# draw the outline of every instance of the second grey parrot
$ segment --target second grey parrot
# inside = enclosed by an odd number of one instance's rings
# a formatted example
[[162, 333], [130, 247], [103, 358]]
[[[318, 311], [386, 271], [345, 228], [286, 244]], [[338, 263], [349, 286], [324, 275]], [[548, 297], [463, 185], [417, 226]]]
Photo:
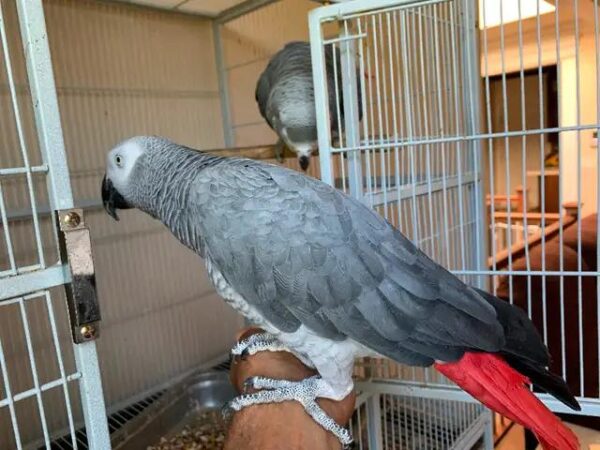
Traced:
[[241, 158], [224, 158], [192, 150], [159, 137], [135, 137], [120, 144], [109, 152], [102, 188], [103, 203], [108, 213], [117, 219], [116, 209], [138, 208], [165, 224], [179, 241], [204, 259], [212, 283], [226, 302], [268, 333], [254, 336], [234, 348], [234, 355], [265, 350], [289, 350], [320, 375], [298, 382], [257, 377], [248, 383], [261, 391], [236, 398], [231, 405], [236, 410], [252, 404], [298, 400], [313, 418], [346, 444], [352, 440], [347, 431], [327, 416], [314, 400], [320, 396], [340, 401], [353, 390], [352, 369], [355, 357], [384, 355], [399, 363], [423, 367], [432, 365], [488, 406], [532, 429], [546, 449], [577, 449], [577, 438], [529, 390], [526, 379], [576, 410], [579, 406], [562, 379], [548, 372], [549, 354], [532, 322], [521, 310], [487, 293], [467, 285], [425, 255], [387, 221], [367, 206], [322, 182], [286, 168]]
[[[257, 83], [255, 97], [261, 114], [279, 137], [277, 148], [278, 159], [281, 159], [284, 143], [297, 154], [301, 168], [305, 171], [309, 164], [310, 155], [317, 147], [317, 127], [310, 43], [298, 41], [288, 43], [272, 57]], [[334, 66], [334, 52], [330, 44], [325, 49], [325, 60], [329, 97], [329, 105], [332, 136], [339, 137], [338, 108], [336, 102], [339, 97], [340, 121], [343, 121], [342, 88], [342, 69], [339, 49], [335, 54], [335, 70]], [[357, 89], [358, 95], [358, 121], [362, 119], [360, 84]], [[337, 86], [335, 79], [337, 73]]]

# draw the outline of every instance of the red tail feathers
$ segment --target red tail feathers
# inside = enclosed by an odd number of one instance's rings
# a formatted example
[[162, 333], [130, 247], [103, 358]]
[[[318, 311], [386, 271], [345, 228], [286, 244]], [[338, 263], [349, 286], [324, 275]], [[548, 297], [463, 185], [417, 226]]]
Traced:
[[460, 360], [454, 363], [436, 363], [435, 368], [485, 405], [493, 410], [531, 430], [536, 436], [545, 450], [579, 450], [580, 446], [577, 438], [572, 431], [563, 424], [528, 388], [529, 380], [512, 368], [501, 358], [496, 355], [483, 353], [466, 353]]

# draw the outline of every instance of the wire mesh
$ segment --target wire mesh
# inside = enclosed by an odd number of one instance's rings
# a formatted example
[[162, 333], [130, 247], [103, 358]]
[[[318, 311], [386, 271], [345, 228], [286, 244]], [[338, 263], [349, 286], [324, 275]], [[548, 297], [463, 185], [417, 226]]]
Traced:
[[43, 291], [11, 299], [0, 302], [0, 314], [2, 325], [0, 332], [0, 410], [8, 410], [7, 421], [0, 420], [0, 443], [3, 448], [22, 448], [33, 443], [49, 444], [54, 433], [67, 431], [74, 440], [75, 422], [80, 419], [79, 398], [74, 381], [80, 380], [81, 375], [75, 368], [72, 353], [68, 344], [70, 335], [64, 310], [64, 299], [57, 292]]
[[[327, 92], [317, 63], [316, 88], [325, 94], [317, 99], [317, 117], [327, 117], [327, 106], [318, 100], [333, 94], [345, 114], [349, 99], [357, 103], [362, 117], [340, 121], [345, 136], [357, 135], [359, 139], [331, 139], [332, 131], [324, 125], [319, 129], [323, 179], [356, 196], [379, 212], [428, 254], [466, 282], [489, 289], [502, 298], [524, 309], [538, 328], [554, 359], [550, 370], [562, 375], [583, 404], [583, 414], [600, 415], [598, 272], [600, 249], [597, 242], [599, 189], [598, 178], [597, 135], [600, 104], [598, 81], [600, 63], [597, 1], [559, 0], [552, 2], [525, 0], [502, 2], [456, 0], [382, 3], [378, 6], [357, 1], [353, 6], [332, 6], [319, 17], [322, 30], [311, 35], [324, 46], [335, 46], [348, 60], [332, 70], [341, 72], [344, 80], [351, 83], [348, 67], [357, 67], [360, 75], [353, 93]], [[388, 361], [366, 360], [357, 367], [357, 373], [369, 372], [376, 379], [397, 379], [413, 385], [444, 386], [448, 381], [429, 370], [398, 367]], [[332, 25], [337, 29], [326, 32], [346, 39], [326, 37], [323, 24]], [[542, 395], [552, 408], [566, 412], [559, 404]], [[361, 188], [352, 192], [353, 183]]]
[[[334, 73], [356, 66], [360, 75], [357, 84], [359, 114], [353, 115], [363, 120], [339, 120], [337, 125], [347, 135], [355, 133], [359, 136], [352, 145], [342, 136], [330, 146], [333, 181], [335, 186], [360, 198], [386, 218], [430, 256], [455, 272], [480, 267], [481, 244], [471, 239], [478, 234], [480, 206], [477, 200], [481, 194], [478, 163], [473, 144], [461, 138], [468, 133], [467, 118], [469, 97], [464, 87], [465, 34], [470, 30], [463, 22], [465, 14], [464, 5], [458, 2], [423, 2], [423, 5], [404, 5], [342, 17], [338, 22], [338, 33], [353, 37], [352, 55], [345, 51], [338, 39], [323, 39], [324, 46], [342, 47], [341, 54], [353, 61], [333, 65]], [[379, 377], [395, 377], [417, 383], [426, 382], [446, 382], [433, 371], [413, 368], [391, 367], [390, 362], [370, 361], [366, 365], [375, 364]], [[348, 100], [336, 89], [337, 104], [344, 106]], [[351, 192], [350, 188], [358, 173], [360, 177], [358, 192]], [[469, 274], [461, 276], [465, 281], [476, 284], [478, 278]]]
[[[22, 53], [18, 51], [20, 43], [15, 37], [16, 10], [14, 2], [3, 1], [0, 11], [0, 44], [1, 50], [0, 75], [2, 111], [6, 113], [2, 114], [2, 143], [3, 149], [0, 170], [0, 218], [2, 226], [2, 253], [0, 257], [0, 278], [11, 276], [45, 268], [49, 262], [56, 262], [56, 253], [51, 250], [55, 245], [51, 238], [48, 227], [43, 223], [38, 211], [39, 204], [48, 203], [44, 175], [48, 169], [43, 163], [36, 142], [35, 128], [31, 124], [32, 115], [30, 95], [25, 78]], [[26, 209], [30, 214], [30, 220], [23, 222], [12, 221], [15, 211]]]
[[[34, 120], [34, 109], [19, 27], [20, 14], [30, 14], [30, 26], [35, 27], [36, 4], [31, 3], [18, 5], [15, 0], [2, 0], [0, 6], [0, 119], [0, 205], [0, 448], [27, 448], [43, 446], [49, 449], [53, 435], [59, 433], [66, 436], [74, 448], [78, 448], [78, 440], [75, 434], [76, 424], [81, 421], [81, 406], [78, 386], [83, 374], [76, 368], [63, 292], [59, 289], [49, 289], [64, 283], [64, 277], [58, 252], [58, 239], [51, 212], [48, 178], [51, 174], [38, 145], [38, 129]], [[68, 177], [69, 174], [53, 174]]]
[[[449, 2], [438, 5], [394, 9], [347, 19], [340, 28], [353, 30], [356, 37], [357, 65], [363, 75], [360, 79], [361, 105], [360, 141], [351, 147], [341, 138], [332, 148], [336, 186], [348, 191], [351, 180], [349, 162], [359, 153], [363, 178], [361, 187], [363, 199], [416, 242], [421, 243], [431, 256], [446, 263], [451, 269], [463, 269], [474, 266], [475, 253], [466, 246], [465, 236], [475, 215], [472, 202], [477, 174], [473, 156], [464, 142], [453, 138], [466, 134], [462, 81], [457, 74], [460, 63], [461, 42], [457, 30], [461, 25], [453, 23], [455, 5]], [[457, 205], [458, 215], [450, 210], [450, 205]], [[339, 105], [344, 101], [336, 90]], [[335, 41], [328, 40], [325, 45], [335, 45]], [[457, 239], [460, 246], [452, 248]], [[340, 128], [345, 127], [338, 118]]]
[[[481, 67], [485, 96], [485, 126], [482, 133], [497, 134], [496, 138], [482, 141], [488, 162], [487, 172], [490, 195], [508, 195], [522, 191], [522, 204], [513, 205], [510, 201], [499, 207], [490, 201], [488, 216], [490, 235], [499, 223], [509, 228], [522, 227], [522, 236], [518, 243], [510, 233], [504, 249], [491, 248], [487, 274], [494, 275], [493, 291], [526, 310], [538, 327], [553, 356], [552, 370], [564, 377], [575, 394], [588, 401], [588, 413], [599, 414], [590, 408], [598, 399], [599, 376], [598, 365], [597, 227], [598, 177], [596, 150], [590, 151], [590, 139], [598, 126], [598, 99], [597, 80], [598, 50], [597, 5], [593, 2], [568, 1], [557, 2], [542, 15], [542, 2], [535, 2], [535, 15], [523, 18], [522, 1], [518, 1], [517, 17], [510, 18], [507, 8], [498, 8], [499, 26], [489, 27], [485, 21], [489, 14], [484, 1], [481, 13]], [[532, 224], [540, 228], [532, 236], [527, 234]], [[589, 96], [586, 100], [581, 96], [582, 86]]]
[[471, 448], [468, 444], [477, 442], [481, 436], [472, 424], [484, 423], [487, 417], [485, 408], [475, 403], [471, 403], [401, 395], [373, 393], [359, 397], [359, 403], [350, 422], [350, 427], [354, 440], [352, 448], [356, 450], [365, 450], [374, 448], [369, 426], [370, 419], [366, 405], [371, 396], [376, 396], [380, 407], [378, 411], [381, 421], [381, 450], [435, 450]]

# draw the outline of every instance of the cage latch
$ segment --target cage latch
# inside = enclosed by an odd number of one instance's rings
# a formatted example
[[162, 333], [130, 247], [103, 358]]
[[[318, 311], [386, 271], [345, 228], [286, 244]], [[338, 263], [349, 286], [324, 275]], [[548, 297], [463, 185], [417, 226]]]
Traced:
[[57, 218], [61, 257], [64, 263], [69, 265], [71, 272], [71, 282], [65, 285], [67, 302], [73, 339], [76, 344], [96, 339], [99, 332], [100, 310], [96, 293], [95, 272], [89, 230], [84, 223], [83, 209], [69, 209], [57, 211]]

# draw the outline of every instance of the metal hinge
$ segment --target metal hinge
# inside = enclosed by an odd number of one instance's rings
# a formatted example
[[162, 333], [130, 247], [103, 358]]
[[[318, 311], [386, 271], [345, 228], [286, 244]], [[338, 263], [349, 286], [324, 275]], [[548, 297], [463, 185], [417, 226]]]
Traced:
[[82, 209], [57, 210], [57, 222], [59, 233], [60, 251], [63, 262], [69, 265], [72, 276], [71, 282], [65, 285], [66, 294], [72, 334], [75, 344], [97, 339], [99, 331], [100, 311], [96, 293], [95, 274], [89, 229], [85, 225]]

